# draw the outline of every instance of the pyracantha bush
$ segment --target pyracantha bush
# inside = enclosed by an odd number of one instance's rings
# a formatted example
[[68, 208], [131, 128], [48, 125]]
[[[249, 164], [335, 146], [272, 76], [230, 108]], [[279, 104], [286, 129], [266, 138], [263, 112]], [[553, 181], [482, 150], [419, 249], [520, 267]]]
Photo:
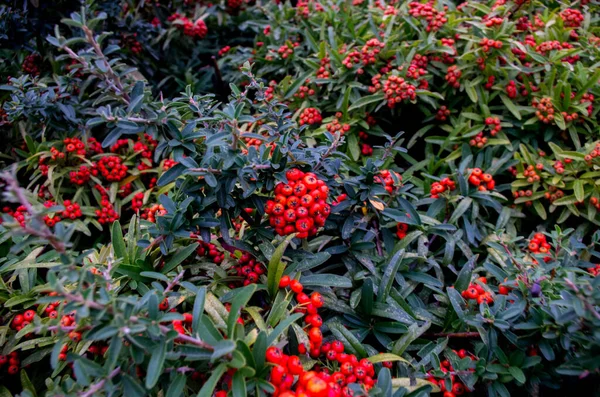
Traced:
[[0, 227], [0, 391], [7, 395], [89, 396], [110, 395], [330, 397], [369, 396], [547, 395], [552, 390], [597, 394], [600, 359], [600, 274], [597, 112], [597, 5], [541, 2], [355, 2], [342, 3], [305, 1], [261, 4], [233, 1], [210, 4], [195, 2], [94, 2], [54, 28], [59, 5], [36, 25], [30, 19], [41, 10], [10, 13], [1, 8], [3, 42], [10, 38], [8, 26], [43, 26], [44, 39], [25, 32], [7, 53], [12, 66], [2, 63], [1, 129], [7, 138], [2, 154], [2, 223]]

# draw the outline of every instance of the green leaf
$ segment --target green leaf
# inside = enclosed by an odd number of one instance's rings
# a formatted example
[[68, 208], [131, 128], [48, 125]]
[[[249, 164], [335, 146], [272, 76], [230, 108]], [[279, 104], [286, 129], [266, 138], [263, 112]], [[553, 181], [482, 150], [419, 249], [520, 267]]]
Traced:
[[200, 328], [200, 326], [204, 310], [204, 307], [207, 289], [206, 286], [202, 286], [197, 290], [193, 308], [192, 317], [193, 315], [192, 324], [192, 332], [197, 333]]
[[232, 389], [231, 389], [233, 397], [246, 397], [247, 393], [246, 386], [246, 381], [244, 376], [242, 372], [238, 371], [234, 374], [232, 384]]
[[405, 359], [400, 356], [390, 353], [383, 353], [368, 357], [369, 358], [367, 359], [373, 363], [379, 363], [389, 361], [399, 361], [409, 365], [412, 365], [409, 361]]
[[454, 287], [459, 293], [467, 289], [469, 284], [470, 284], [472, 273], [473, 272], [478, 255], [473, 255], [461, 269], [459, 273], [456, 281]]
[[146, 389], [150, 389], [154, 387], [157, 383], [159, 378], [163, 371], [166, 354], [166, 339], [162, 338], [157, 346], [152, 350], [152, 354], [148, 365], [146, 377], [145, 381], [145, 385]]
[[348, 111], [351, 111], [362, 107], [372, 103], [375, 103], [384, 101], [385, 97], [383, 93], [377, 93], [372, 95], [363, 97], [353, 103], [348, 109]]
[[182, 374], [177, 374], [173, 380], [172, 380], [165, 397], [178, 397], [183, 395], [183, 391], [185, 387], [187, 379], [186, 375]]
[[519, 120], [521, 120], [521, 115], [517, 107], [511, 99], [509, 98], [504, 94], [500, 94], [500, 98], [508, 110]]
[[213, 345], [213, 350], [211, 357], [211, 361], [213, 362], [220, 358], [233, 352], [236, 347], [236, 343], [232, 340], [228, 339], [224, 339]]
[[111, 239], [115, 256], [115, 259], [123, 259], [123, 262], [127, 263], [129, 262], [126, 248], [122, 231], [120, 223], [117, 221], [112, 224], [111, 229]]
[[227, 369], [226, 363], [221, 363], [213, 370], [211, 375], [207, 381], [206, 381], [197, 395], [197, 397], [210, 397], [212, 396], [218, 382], [221, 378]]
[[305, 82], [313, 73], [313, 72], [314, 71], [310, 70], [309, 71], [298, 77], [287, 89], [284, 94], [284, 99], [288, 99], [292, 97]]
[[301, 277], [300, 282], [305, 286], [318, 286], [346, 288], [351, 288], [353, 284], [351, 279], [347, 277], [333, 274], [314, 274], [310, 275], [305, 275]]
[[582, 203], [585, 197], [584, 185], [584, 181], [580, 179], [576, 179], [573, 186], [575, 196], [577, 200], [578, 201]]
[[408, 390], [408, 392], [412, 392], [429, 385], [432, 389], [431, 393], [438, 393], [441, 391], [438, 385], [435, 384], [424, 379], [418, 378], [393, 378], [392, 381], [392, 388], [395, 389], [403, 388]]
[[464, 197], [460, 202], [454, 211], [452, 215], [449, 220], [449, 223], [455, 223], [470, 207], [472, 203], [472, 199], [469, 197]]
[[165, 264], [162, 270], [162, 273], [165, 274], [174, 269], [182, 262], [190, 256], [194, 252], [195, 252], [199, 244], [196, 242], [181, 249], [176, 252]]
[[401, 263], [405, 253], [404, 248], [395, 253], [386, 267], [381, 281], [377, 297], [377, 301], [382, 302], [386, 301], [393, 284], [395, 275]]
[[233, 335], [233, 330], [241, 313], [241, 309], [246, 305], [256, 290], [256, 284], [250, 284], [240, 289], [234, 290], [235, 296], [231, 303], [231, 306], [228, 318], [227, 319], [227, 335], [231, 338]]
[[271, 297], [274, 297], [277, 293], [278, 288], [279, 290], [279, 283], [285, 269], [286, 263], [281, 261], [281, 260], [286, 249], [291, 240], [295, 237], [295, 234], [291, 234], [277, 247], [270, 260], [268, 265], [267, 272], [267, 289]]
[[267, 338], [267, 345], [269, 346], [274, 343], [275, 340], [294, 322], [300, 318], [303, 317], [303, 313], [296, 313], [287, 317], [280, 322], [269, 334]]
[[328, 323], [328, 325], [331, 331], [335, 336], [343, 341], [346, 341], [350, 344], [345, 344], [347, 348], [351, 352], [355, 353], [359, 358], [363, 358], [367, 356], [367, 352], [361, 341], [358, 340], [353, 333], [337, 321], [333, 321]]
[[526, 379], [525, 375], [521, 369], [517, 367], [509, 367], [508, 369], [510, 374], [514, 377], [516, 381], [522, 384], [526, 383]]

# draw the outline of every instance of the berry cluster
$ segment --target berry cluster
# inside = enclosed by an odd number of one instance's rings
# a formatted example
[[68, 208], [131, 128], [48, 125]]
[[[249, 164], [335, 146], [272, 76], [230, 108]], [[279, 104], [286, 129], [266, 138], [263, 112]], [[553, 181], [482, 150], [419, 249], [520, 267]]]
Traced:
[[[446, 379], [437, 379], [429, 372], [427, 379], [430, 382], [438, 385], [441, 391], [444, 392], [443, 397], [454, 397], [462, 395], [468, 390], [463, 383], [456, 379], [455, 375], [451, 375], [450, 378], [452, 382], [451, 390], [446, 389]], [[460, 359], [469, 358], [473, 361], [478, 360], [475, 356], [469, 353], [465, 349], [457, 350], [452, 350]], [[453, 373], [454, 369], [450, 362], [447, 360], [440, 361], [440, 371], [446, 373]], [[469, 369], [470, 372], [474, 372], [474, 369]]]
[[101, 208], [95, 211], [98, 218], [98, 222], [101, 224], [109, 224], [117, 220], [119, 217], [118, 213], [115, 211], [113, 206], [110, 202], [106, 190], [102, 186], [96, 185], [95, 187], [100, 193], [102, 197], [100, 202]]
[[484, 303], [491, 304], [494, 300], [490, 292], [487, 291], [481, 284], [487, 284], [487, 279], [484, 277], [479, 277], [476, 283], [471, 283], [468, 288], [461, 293], [464, 298], [470, 300], [475, 300], [479, 304]]
[[396, 172], [387, 170], [381, 170], [378, 175], [374, 176], [374, 181], [383, 185], [385, 189], [388, 193], [392, 194], [396, 188], [395, 183], [395, 178], [400, 184], [402, 180], [402, 176]]
[[153, 205], [149, 207], [144, 209], [141, 215], [140, 214], [141, 218], [149, 221], [153, 223], [157, 222], [156, 221], [156, 217], [164, 215], [168, 212], [166, 210], [162, 205], [158, 204], [153, 204]]
[[139, 211], [142, 207], [143, 206], [144, 194], [143, 192], [138, 192], [140, 193], [136, 193], [132, 199], [131, 206], [134, 212], [138, 213]]
[[500, 132], [502, 128], [500, 124], [500, 119], [497, 117], [488, 117], [485, 119], [485, 123], [490, 129], [490, 134], [491, 136], [495, 136]]
[[63, 142], [65, 146], [65, 150], [70, 153], [76, 153], [77, 155], [84, 156], [86, 155], [86, 152], [85, 145], [80, 139], [76, 138], [64, 138]]
[[70, 171], [69, 174], [70, 182], [74, 184], [79, 186], [83, 185], [88, 182], [91, 178], [91, 172], [90, 168], [84, 165], [81, 165], [78, 170]]
[[96, 168], [92, 170], [92, 175], [97, 175], [99, 171], [102, 176], [106, 181], [111, 182], [117, 182], [123, 180], [127, 175], [128, 168], [123, 162], [120, 157], [116, 156], [107, 156], [101, 158], [96, 165]]
[[[303, 85], [299, 87], [298, 92], [294, 94], [294, 97], [301, 99], [315, 95], [315, 90], [311, 88], [307, 85]], [[306, 84], [310, 84], [310, 79], [306, 79]]]
[[446, 121], [448, 116], [451, 114], [450, 108], [449, 110], [447, 107], [448, 106], [442, 105], [437, 111], [435, 117], [436, 120], [442, 121]]
[[459, 78], [462, 76], [462, 72], [460, 71], [456, 65], [454, 65], [448, 68], [446, 76], [445, 74], [445, 79], [452, 88], [458, 89], [460, 86]]
[[282, 59], [286, 59], [292, 55], [293, 55], [295, 45], [289, 46], [291, 45], [285, 44], [283, 45], [282, 45], [278, 48], [277, 53], [280, 55]]
[[308, 124], [309, 125], [320, 124], [322, 120], [322, 118], [321, 114], [319, 110], [315, 108], [308, 108], [304, 109], [300, 116], [300, 125]]
[[354, 383], [362, 384], [367, 391], [375, 384], [373, 363], [366, 359], [359, 360], [355, 355], [344, 353], [345, 347], [342, 342], [335, 340], [329, 343], [324, 343], [321, 328], [323, 321], [317, 312], [323, 305], [323, 298], [318, 292], [314, 292], [309, 296], [303, 292], [303, 286], [299, 281], [293, 280], [288, 276], [283, 276], [280, 281], [279, 288], [290, 288], [296, 295], [296, 300], [299, 306], [296, 310], [306, 314], [304, 320], [308, 328], [309, 348], [302, 343], [297, 347], [300, 354], [309, 353], [312, 358], [316, 359], [323, 355], [332, 364], [340, 369], [330, 374], [329, 369], [316, 366], [310, 371], [305, 371], [298, 356], [286, 356], [278, 347], [269, 347], [265, 355], [268, 362], [274, 364], [270, 376], [271, 382], [277, 387], [274, 396], [283, 396], [290, 397], [304, 395], [313, 397], [337, 397], [353, 395], [347, 385]]
[[396, 225], [397, 230], [396, 233], [397, 237], [401, 240], [401, 239], [405, 238], [408, 230], [408, 224], [401, 222]]
[[18, 332], [23, 328], [31, 323], [36, 316], [36, 312], [33, 310], [27, 310], [22, 313], [15, 315], [12, 320], [10, 326], [12, 329]]
[[[198, 240], [200, 244], [196, 250], [196, 253], [200, 256], [206, 256], [210, 258], [213, 263], [218, 264], [222, 263], [224, 259], [224, 253], [219, 251], [216, 245], [202, 241], [203, 240]], [[194, 239], [198, 239], [201, 237], [194, 233], [191, 233], [190, 237]]]
[[361, 146], [361, 154], [365, 156], [371, 156], [373, 153], [373, 147], [364, 141], [368, 140], [369, 135], [365, 132], [360, 130], [359, 135], [359, 139], [362, 141]]
[[[240, 284], [244, 286], [257, 283], [260, 275], [266, 274], [266, 269], [264, 265], [258, 262], [248, 253], [244, 253], [237, 259], [237, 263], [230, 269], [230, 273], [241, 278], [243, 280], [239, 283], [229, 283], [229, 288], [237, 288]], [[231, 254], [231, 258], [235, 258], [235, 254]]]
[[585, 18], [582, 13], [578, 10], [570, 8], [568, 8], [561, 11], [559, 15], [563, 21], [564, 26], [569, 27], [576, 28], [580, 27]]
[[330, 59], [331, 58], [325, 57], [320, 60], [320, 66], [318, 70], [317, 69], [316, 77], [319, 79], [328, 79], [330, 76]]
[[432, 183], [430, 189], [431, 198], [439, 198], [439, 194], [443, 193], [447, 191], [452, 191], [456, 189], [456, 183], [447, 177], [440, 180], [442, 181], [437, 181]]
[[431, 0], [426, 3], [412, 2], [408, 4], [409, 8], [409, 14], [415, 18], [420, 19], [424, 19], [428, 22], [428, 26], [426, 28], [426, 32], [436, 31], [440, 29], [447, 21], [444, 11], [438, 11], [434, 6], [434, 2], [435, 1]]
[[402, 101], [414, 101], [416, 98], [416, 87], [413, 85], [405, 81], [404, 78], [394, 75], [390, 75], [383, 85], [383, 90], [388, 108], [393, 108]]
[[503, 45], [502, 41], [496, 40], [497, 41], [490, 39], [486, 38], [482, 38], [479, 43], [483, 52], [487, 53], [488, 52], [492, 49], [501, 49]]
[[477, 168], [474, 168], [471, 173], [468, 179], [469, 184], [478, 187], [479, 191], [493, 190], [495, 187], [495, 182], [491, 174], [483, 173], [481, 169]]
[[23, 71], [24, 72], [33, 76], [38, 76], [40, 73], [40, 64], [42, 60], [41, 56], [38, 54], [29, 54], [24, 60], [21, 66]]
[[270, 224], [280, 236], [296, 233], [298, 238], [305, 238], [315, 235], [318, 228], [323, 226], [330, 212], [330, 206], [326, 203], [329, 192], [329, 187], [313, 173], [305, 173], [295, 168], [285, 172], [289, 184], [279, 183], [275, 188], [275, 199], [267, 201], [265, 211], [269, 216]]
[[536, 117], [541, 121], [546, 124], [551, 123], [554, 119], [554, 106], [552, 102], [552, 99], [548, 97], [544, 97], [539, 100], [535, 98], [532, 103], [532, 106], [537, 109], [535, 113]]
[[63, 205], [65, 208], [61, 213], [61, 217], [64, 219], [69, 219], [74, 220], [82, 216], [82, 212], [78, 203], [73, 202], [70, 200], [64, 200]]
[[534, 234], [533, 238], [529, 241], [528, 247], [529, 251], [535, 254], [542, 253], [548, 253], [551, 247], [549, 243], [547, 243], [546, 237], [543, 233], [539, 233], [539, 232]]
[[587, 269], [590, 274], [595, 277], [598, 277], [596, 276], [600, 275], [600, 264], [596, 264], [594, 267], [590, 267]]
[[0, 355], [0, 367], [1, 369], [4, 365], [8, 365], [7, 370], [8, 375], [16, 375], [19, 371], [21, 362], [18, 356], [18, 351], [13, 351], [6, 356], [4, 355]]
[[508, 84], [505, 89], [508, 97], [512, 99], [513, 99], [517, 98], [518, 94], [517, 88], [516, 84], [514, 80], [510, 80]]
[[182, 30], [185, 35], [193, 38], [202, 39], [207, 36], [208, 30], [206, 24], [202, 19], [199, 19], [194, 22], [188, 18], [177, 13], [175, 13], [168, 17], [168, 21], [173, 23], [177, 29]]
[[[543, 164], [538, 162], [535, 166], [529, 165], [524, 169], [523, 173], [524, 177], [527, 177], [527, 182], [529, 183], [540, 182], [540, 177], [537, 172], [543, 170]], [[558, 161], [555, 165], [556, 172], [560, 174], [564, 172], [563, 166], [562, 162]], [[563, 170], [561, 172], [557, 171], [561, 169]]]
[[469, 140], [469, 145], [475, 147], [482, 148], [487, 144], [488, 140], [488, 138], [484, 136], [483, 132], [479, 132], [476, 136]]
[[229, 46], [225, 46], [218, 51], [218, 56], [221, 57], [225, 54], [230, 51], [231, 47]]
[[345, 123], [344, 124], [340, 123], [339, 119], [342, 117], [342, 113], [336, 113], [336, 118], [330, 123], [326, 124], [326, 128], [329, 133], [333, 134], [339, 131], [340, 135], [344, 135], [346, 132], [350, 131], [350, 125]]

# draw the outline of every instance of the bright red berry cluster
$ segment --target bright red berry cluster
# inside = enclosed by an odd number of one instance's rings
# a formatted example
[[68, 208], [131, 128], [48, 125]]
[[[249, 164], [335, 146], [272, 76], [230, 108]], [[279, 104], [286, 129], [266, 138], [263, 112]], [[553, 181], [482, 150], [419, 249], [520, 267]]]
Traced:
[[141, 209], [143, 205], [144, 193], [140, 192], [136, 193], [132, 199], [131, 205], [134, 212], [138, 213], [140, 209]]
[[74, 220], [82, 216], [82, 212], [78, 203], [73, 202], [70, 200], [64, 200], [63, 205], [65, 208], [61, 213], [61, 217], [64, 219], [69, 219]]
[[156, 217], [164, 215], [168, 212], [166, 210], [162, 205], [158, 204], [153, 204], [153, 205], [147, 208], [145, 208], [140, 216], [143, 219], [150, 221], [150, 222], [155, 223], [156, 221]]
[[564, 26], [569, 27], [576, 28], [580, 27], [585, 18], [582, 13], [578, 10], [569, 8], [562, 10], [559, 14], [563, 21]]
[[414, 101], [416, 98], [416, 87], [408, 82], [403, 78], [395, 75], [390, 75], [383, 85], [383, 91], [388, 108], [394, 108], [399, 103], [403, 101]]
[[385, 189], [388, 193], [392, 194], [397, 187], [396, 187], [394, 178], [401, 184], [402, 179], [401, 175], [394, 171], [385, 170], [381, 170], [379, 174], [374, 177], [374, 181], [383, 185]]
[[21, 363], [17, 351], [13, 351], [7, 355], [0, 355], [0, 368], [7, 364], [7, 373], [10, 375], [16, 375], [19, 371]]
[[317, 310], [324, 305], [322, 297], [318, 292], [314, 292], [309, 296], [303, 292], [303, 286], [299, 281], [293, 280], [288, 276], [283, 276], [280, 281], [280, 288], [290, 288], [296, 295], [296, 299], [299, 305], [298, 311], [306, 314], [304, 320], [309, 328], [308, 334], [310, 346], [308, 348], [303, 344], [299, 344], [298, 351], [302, 355], [308, 352], [312, 358], [318, 358], [323, 355], [328, 362], [339, 368], [336, 372], [330, 373], [328, 368], [322, 368], [318, 365], [306, 372], [299, 357], [285, 355], [278, 347], [269, 347], [265, 355], [268, 362], [273, 364], [269, 378], [276, 388], [273, 397], [348, 397], [353, 394], [347, 385], [353, 383], [360, 383], [368, 391], [375, 383], [374, 379], [375, 374], [373, 364], [367, 359], [358, 360], [355, 355], [344, 353], [345, 347], [342, 342], [336, 340], [324, 344], [321, 328], [323, 322]]
[[409, 225], [401, 222], [396, 225], [397, 229], [396, 234], [399, 239], [401, 239], [405, 238], [408, 230]]
[[455, 65], [448, 67], [447, 74], [445, 75], [445, 79], [451, 87], [457, 89], [461, 86], [459, 80], [462, 75], [462, 71], [458, 70], [458, 67]]
[[[444, 392], [443, 397], [454, 397], [459, 396], [469, 391], [466, 387], [453, 373], [455, 372], [453, 367], [447, 359], [440, 362], [440, 371], [447, 373], [451, 373], [450, 378], [452, 386], [450, 391], [446, 388], [446, 379], [436, 379], [430, 372], [427, 378], [428, 381], [438, 385], [441, 391]], [[477, 361], [477, 357], [469, 353], [465, 349], [457, 350], [452, 350], [460, 359], [469, 358], [473, 361]], [[469, 369], [469, 372], [474, 372], [474, 369]]]
[[491, 174], [483, 173], [481, 169], [475, 167], [471, 172], [471, 173], [468, 179], [469, 184], [470, 184], [479, 188], [477, 189], [481, 191], [492, 190], [495, 188], [495, 182]]
[[444, 11], [439, 11], [435, 8], [433, 0], [431, 0], [426, 3], [412, 2], [408, 4], [409, 8], [409, 14], [415, 18], [420, 19], [424, 19], [428, 22], [428, 26], [426, 28], [427, 32], [439, 30], [447, 21]]
[[328, 132], [332, 133], [333, 134], [339, 131], [340, 135], [344, 135], [346, 132], [350, 131], [350, 127], [351, 128], [349, 124], [345, 123], [344, 124], [340, 123], [339, 119], [342, 115], [341, 114], [337, 115], [336, 113], [336, 118], [330, 123], [329, 123], [325, 126]]
[[184, 35], [194, 38], [198, 39], [202, 39], [207, 36], [208, 30], [206, 24], [202, 19], [199, 19], [194, 22], [188, 18], [177, 13], [175, 13], [168, 17], [168, 21], [173, 23], [178, 29], [183, 31]]
[[435, 117], [437, 120], [441, 121], [445, 121], [448, 119], [447, 118], [451, 113], [450, 109], [447, 108], [447, 106], [443, 105], [437, 110]]
[[102, 186], [96, 185], [95, 187], [100, 193], [102, 197], [100, 204], [101, 205], [100, 209], [96, 210], [96, 215], [100, 224], [109, 224], [117, 220], [119, 217], [118, 213], [115, 211], [113, 206], [110, 202], [106, 190]]
[[548, 253], [551, 247], [549, 243], [547, 242], [546, 237], [543, 233], [534, 233], [534, 237], [529, 241], [528, 248], [531, 252], [536, 254], [541, 253]]
[[468, 288], [461, 293], [462, 297], [468, 300], [475, 300], [479, 304], [484, 302], [490, 304], [494, 301], [492, 294], [485, 289], [482, 284], [486, 285], [488, 280], [484, 277], [479, 277], [476, 283], [471, 283]]
[[486, 38], [482, 38], [479, 43], [480, 46], [483, 52], [488, 52], [492, 49], [501, 49], [503, 45], [502, 41], [496, 40], [497, 41], [490, 39]]
[[590, 267], [587, 269], [590, 274], [595, 277], [598, 277], [596, 276], [600, 275], [600, 264], [598, 264], [593, 267]]
[[88, 182], [91, 178], [91, 171], [89, 167], [85, 165], [81, 165], [78, 170], [74, 171], [70, 171], [69, 176], [71, 183], [81, 186]]
[[280, 183], [275, 186], [275, 199], [267, 201], [265, 211], [269, 216], [270, 224], [280, 236], [296, 233], [298, 238], [305, 238], [315, 235], [318, 228], [323, 226], [331, 210], [327, 201], [329, 190], [325, 182], [312, 173], [305, 173], [295, 168], [286, 172], [288, 184]]
[[[115, 182], [123, 180], [127, 175], [128, 168], [123, 162], [120, 157], [116, 156], [107, 156], [101, 158], [96, 165], [97, 169], [105, 180], [109, 182]], [[92, 171], [93, 175], [95, 173]]]
[[[230, 270], [231, 274], [241, 278], [239, 283], [230, 283], [229, 288], [237, 288], [240, 284], [244, 286], [257, 283], [259, 279], [259, 276], [266, 273], [266, 269], [264, 265], [258, 262], [248, 253], [244, 253], [237, 259], [237, 263]], [[235, 254], [231, 254], [231, 258], [235, 258]]]
[[65, 146], [65, 150], [70, 153], [76, 153], [77, 155], [84, 156], [86, 155], [86, 152], [85, 145], [80, 139], [76, 138], [64, 138], [63, 142]]
[[439, 198], [439, 194], [443, 193], [447, 191], [452, 191], [456, 189], [456, 185], [454, 181], [446, 177], [441, 180], [442, 181], [437, 181], [432, 183], [430, 189], [431, 198]]
[[308, 108], [304, 109], [300, 116], [300, 122], [299, 120], [300, 125], [302, 125], [306, 124], [311, 125], [320, 124], [322, 120], [322, 117], [320, 111], [316, 108]]

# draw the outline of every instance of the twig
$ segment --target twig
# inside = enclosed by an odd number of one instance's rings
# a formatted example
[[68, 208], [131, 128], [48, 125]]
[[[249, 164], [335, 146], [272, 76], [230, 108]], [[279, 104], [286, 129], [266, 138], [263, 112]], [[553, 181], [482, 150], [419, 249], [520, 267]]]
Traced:
[[82, 28], [90, 44], [94, 49], [96, 55], [104, 61], [107, 72], [106, 73], [109, 78], [114, 82], [114, 85], [117, 90], [117, 93], [120, 93], [127, 104], [131, 101], [129, 95], [125, 92], [122, 84], [120, 79], [113, 70], [102, 51], [98, 43], [94, 37], [93, 33], [85, 24]]
[[116, 367], [105, 379], [103, 379], [96, 383], [91, 385], [89, 389], [85, 392], [82, 392], [78, 393], [79, 396], [84, 397], [91, 397], [95, 395], [102, 388], [106, 382], [106, 381], [110, 380], [116, 376], [120, 373], [120, 367]]
[[313, 170], [317, 170], [322, 164], [323, 160], [330, 156], [337, 148], [341, 142], [341, 135], [336, 134], [335, 138], [331, 145], [327, 150], [321, 157], [313, 168]]
[[168, 284], [163, 294], [167, 294], [170, 290], [171, 291], [174, 286], [177, 285], [184, 275], [185, 271], [186, 270], [183, 270]]
[[[18, 201], [26, 210], [31, 217], [40, 217], [35, 210], [25, 195], [24, 190], [19, 185], [15, 177], [8, 173], [1, 173], [0, 177], [6, 181], [7, 185], [6, 190], [12, 192], [16, 197]], [[59, 253], [65, 253], [66, 249], [63, 241], [59, 240], [45, 224], [44, 222], [40, 220], [41, 226], [40, 228], [32, 228], [26, 225], [22, 227], [22, 231], [29, 235], [36, 236], [47, 241]]]

